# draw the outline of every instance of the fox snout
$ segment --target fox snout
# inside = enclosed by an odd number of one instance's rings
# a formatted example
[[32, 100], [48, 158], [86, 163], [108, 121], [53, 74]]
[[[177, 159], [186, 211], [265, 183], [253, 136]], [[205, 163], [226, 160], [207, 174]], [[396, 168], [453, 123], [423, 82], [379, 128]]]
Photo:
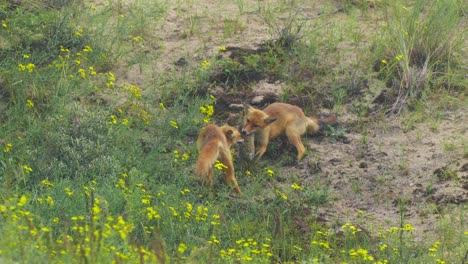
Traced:
[[245, 136], [249, 135], [254, 131], [248, 131], [244, 129], [242, 129], [242, 134]]

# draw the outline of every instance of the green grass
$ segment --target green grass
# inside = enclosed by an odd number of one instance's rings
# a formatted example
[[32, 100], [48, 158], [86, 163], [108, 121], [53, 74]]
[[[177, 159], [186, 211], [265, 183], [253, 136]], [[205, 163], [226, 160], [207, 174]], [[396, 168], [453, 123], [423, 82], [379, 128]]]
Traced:
[[[210, 96], [214, 84], [210, 82], [212, 76], [220, 72], [228, 76], [227, 90], [234, 95], [243, 73], [254, 72], [274, 76], [290, 86], [289, 96], [299, 93], [314, 98], [330, 97], [339, 112], [347, 107], [349, 98], [360, 81], [355, 72], [342, 74], [339, 69], [330, 66], [336, 59], [340, 41], [349, 38], [358, 43], [362, 38], [357, 28], [356, 12], [349, 19], [355, 22], [346, 29], [321, 17], [309, 24], [296, 18], [301, 3], [297, 1], [280, 1], [274, 4], [258, 2], [256, 11], [262, 16], [272, 33], [270, 44], [263, 52], [241, 56], [239, 61], [217, 58], [222, 51], [202, 58], [182, 71], [169, 70], [163, 73], [151, 71], [152, 63], [165, 54], [148, 52], [148, 46], [157, 40], [159, 23], [165, 19], [171, 3], [163, 1], [137, 1], [131, 4], [94, 6], [66, 1], [43, 1], [30, 6], [16, 5], [3, 1], [0, 5], [0, 62], [0, 262], [10, 263], [342, 263], [457, 263], [466, 253], [468, 238], [463, 214], [444, 214], [434, 238], [419, 242], [412, 224], [406, 222], [404, 204], [400, 205], [401, 215], [398, 226], [389, 226], [361, 216], [362, 222], [350, 223], [325, 222], [318, 217], [320, 209], [333, 204], [333, 191], [314, 171], [310, 176], [315, 180], [302, 182], [303, 176], [284, 169], [294, 163], [294, 154], [268, 155], [254, 166], [235, 155], [236, 174], [244, 195], [235, 197], [217, 170], [214, 189], [208, 190], [193, 175], [193, 165], [197, 158], [195, 142], [199, 130], [208, 122], [224, 122], [202, 108], [216, 105], [216, 98]], [[239, 19], [223, 19], [225, 39], [241, 33], [248, 25], [240, 18], [253, 9], [244, 1], [235, 1]], [[206, 14], [189, 14], [182, 20], [186, 22], [181, 32], [188, 38], [200, 35]], [[121, 71], [135, 64], [149, 70], [143, 85], [128, 82]], [[436, 67], [445, 73], [438, 80], [456, 88], [464, 83], [450, 73], [460, 70], [456, 64]], [[452, 54], [445, 49], [430, 65], [447, 62]], [[363, 128], [360, 148], [363, 153], [369, 138], [366, 124], [360, 124]], [[344, 131], [331, 128], [327, 135], [333, 139], [341, 137]], [[314, 86], [315, 82], [304, 76], [326, 80], [333, 85]], [[392, 57], [404, 44], [398, 43], [390, 47]], [[425, 118], [415, 115], [408, 123], [408, 127]], [[345, 1], [347, 12], [354, 12], [353, 1]], [[421, 43], [411, 42], [413, 49], [427, 50]], [[362, 62], [355, 67], [372, 77]], [[365, 117], [367, 107], [353, 109]], [[385, 74], [395, 76], [400, 65]], [[352, 187], [357, 192], [361, 191], [357, 180]], [[439, 36], [440, 40], [452, 35], [451, 31]], [[445, 146], [448, 152], [454, 148], [449, 141]], [[270, 154], [281, 151], [273, 144]], [[361, 59], [368, 62], [371, 55], [366, 53]], [[459, 102], [448, 94], [444, 100]], [[442, 177], [453, 178], [451, 170]], [[283, 14], [289, 15], [286, 20], [279, 20]], [[183, 3], [178, 2], [177, 8], [184, 9]], [[396, 18], [388, 18], [390, 26]], [[331, 62], [322, 62], [329, 55]]]
[[460, 82], [451, 83], [459, 74], [456, 65], [462, 62], [459, 55], [462, 50], [464, 29], [460, 25], [464, 22], [460, 22], [462, 18], [461, 13], [464, 9], [462, 1], [452, 0], [432, 2], [428, 5], [425, 1], [416, 0], [409, 3], [398, 1], [391, 5], [387, 12], [386, 24], [382, 27], [383, 31], [382, 38], [377, 41], [377, 53], [376, 68], [380, 70], [382, 78], [386, 80], [392, 92], [393, 99], [389, 107], [389, 111], [398, 113], [407, 106], [415, 103], [414, 99], [418, 99], [424, 96], [424, 92], [428, 89], [435, 88], [443, 83], [448, 87], [459, 87]]

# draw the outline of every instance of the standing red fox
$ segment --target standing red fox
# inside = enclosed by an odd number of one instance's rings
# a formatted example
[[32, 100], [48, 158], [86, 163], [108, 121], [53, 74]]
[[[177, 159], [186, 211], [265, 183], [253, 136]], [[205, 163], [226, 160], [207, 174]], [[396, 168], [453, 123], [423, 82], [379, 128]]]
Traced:
[[218, 159], [225, 167], [225, 183], [234, 185], [234, 191], [239, 194], [241, 193], [240, 189], [236, 180], [230, 149], [233, 143], [239, 142], [243, 141], [241, 134], [236, 128], [226, 125], [220, 127], [210, 124], [201, 130], [197, 140], [197, 147], [199, 151], [199, 156], [196, 167], [196, 175], [205, 178], [209, 187], [211, 187], [213, 183], [212, 177], [214, 164]]
[[257, 159], [260, 159], [265, 153], [270, 140], [280, 136], [286, 136], [289, 142], [295, 146], [298, 152], [297, 159], [298, 161], [302, 159], [305, 152], [305, 148], [301, 140], [301, 136], [306, 133], [312, 134], [318, 132], [322, 123], [332, 123], [336, 121], [336, 115], [331, 115], [326, 118], [322, 119], [306, 116], [301, 108], [290, 104], [282, 103], [273, 103], [262, 110], [256, 109], [248, 105], [244, 105], [246, 112], [242, 132], [244, 135], [248, 135], [256, 131], [257, 131], [259, 148], [257, 152]]

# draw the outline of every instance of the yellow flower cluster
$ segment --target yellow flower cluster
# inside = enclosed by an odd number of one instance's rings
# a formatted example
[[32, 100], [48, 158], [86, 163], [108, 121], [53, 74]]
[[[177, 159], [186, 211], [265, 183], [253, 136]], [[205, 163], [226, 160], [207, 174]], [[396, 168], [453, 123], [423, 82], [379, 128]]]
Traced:
[[5, 153], [10, 152], [13, 145], [11, 143], [7, 143], [4, 148], [3, 150]]
[[213, 105], [209, 104], [205, 104], [207, 105], [200, 106], [200, 112], [205, 115], [203, 119], [204, 124], [205, 123], [208, 123], [213, 115], [214, 113], [214, 109]]
[[270, 177], [273, 177], [275, 173], [272, 169], [266, 168], [265, 169], [265, 170]]
[[209, 244], [219, 244], [220, 242], [215, 235], [212, 235], [208, 241]]
[[115, 87], [115, 76], [112, 72], [108, 72], [104, 74], [107, 76], [107, 80], [106, 85], [107, 87], [111, 88]]
[[170, 124], [173, 128], [178, 129], [179, 128], [177, 122], [173, 120], [172, 121], [171, 119]]
[[46, 187], [51, 187], [55, 185], [49, 181], [50, 180], [45, 179], [40, 182]]
[[33, 171], [32, 168], [27, 165], [23, 165], [22, 167], [25, 174], [28, 174]]
[[156, 211], [154, 207], [148, 207], [146, 208], [147, 212], [147, 218], [150, 220], [155, 219], [159, 219], [161, 218], [160, 214]]
[[74, 193], [73, 193], [69, 187], [67, 187], [64, 189], [66, 194], [68, 195], [66, 196], [73, 196]]
[[198, 206], [196, 212], [195, 219], [198, 221], [206, 221], [208, 216], [208, 207], [202, 206]]
[[354, 249], [349, 250], [349, 256], [352, 258], [357, 258], [361, 259], [365, 261], [373, 261], [374, 259], [374, 257], [373, 256], [369, 254], [367, 250], [362, 248], [360, 248], [356, 250]]
[[141, 94], [141, 90], [140, 88], [136, 86], [131, 84], [131, 85], [124, 84], [124, 89], [129, 90], [133, 97], [138, 98], [142, 96]]
[[186, 152], [181, 155], [180, 154], [179, 149], [178, 151], [177, 149], [173, 151], [174, 155], [174, 162], [177, 163], [178, 163], [180, 159], [181, 160], [183, 165], [185, 165], [185, 161], [186, 161], [190, 158], [190, 154]]
[[52, 197], [48, 195], [45, 199], [40, 197], [36, 199], [38, 200], [37, 201], [41, 204], [47, 203], [47, 204], [52, 207], [56, 204], [55, 203]]
[[26, 64], [28, 65], [20, 64], [19, 63], [18, 67], [20, 71], [25, 71], [27, 70], [29, 72], [33, 72], [35, 68], [35, 64], [31, 63]]
[[141, 109], [140, 112], [140, 118], [143, 122], [144, 124], [149, 125], [151, 124], [151, 120], [153, 119], [153, 116], [145, 110], [143, 109]]
[[255, 263], [261, 260], [266, 260], [270, 259], [273, 255], [271, 252], [271, 247], [270, 245], [271, 239], [267, 238], [265, 240], [266, 242], [261, 244], [251, 238], [245, 239], [243, 238], [236, 241], [236, 248], [220, 249], [220, 254], [221, 258], [227, 260], [234, 260], [240, 262], [251, 262]]
[[288, 200], [287, 194], [282, 192], [279, 190], [275, 190], [276, 194], [282, 199], [286, 201]]
[[28, 99], [27, 101], [27, 105], [29, 108], [33, 108], [34, 106], [34, 102], [33, 101]]
[[353, 235], [353, 236], [362, 231], [362, 229], [361, 228], [357, 228], [353, 225], [349, 223], [345, 223], [341, 228], [346, 232], [347, 232]]
[[215, 165], [214, 165], [217, 170], [222, 171], [223, 169], [227, 169], [228, 167], [224, 164], [222, 163], [218, 160], [216, 160], [216, 161]]
[[302, 191], [304, 188], [300, 185], [296, 183], [294, 183], [290, 186], [295, 190]]
[[183, 254], [188, 248], [184, 243], [180, 243], [178, 247], [178, 252], [181, 254]]
[[137, 43], [142, 41], [143, 39], [143, 37], [141, 36], [135, 36], [131, 35], [129, 36], [132, 41], [132, 42]]
[[201, 64], [202, 71], [203, 70], [207, 70], [211, 65], [212, 64], [208, 61], [207, 60], [203, 60]]
[[129, 223], [128, 223], [124, 220], [122, 216], [118, 216], [116, 221], [113, 226], [112, 226], [114, 230], [117, 230], [121, 238], [122, 239], [126, 239], [128, 234], [134, 229], [133, 224]]
[[319, 230], [317, 230], [312, 241], [311, 244], [319, 247], [319, 248], [327, 250], [327, 251], [330, 250], [330, 245], [328, 241], [329, 241], [330, 231], [328, 230], [324, 232]]

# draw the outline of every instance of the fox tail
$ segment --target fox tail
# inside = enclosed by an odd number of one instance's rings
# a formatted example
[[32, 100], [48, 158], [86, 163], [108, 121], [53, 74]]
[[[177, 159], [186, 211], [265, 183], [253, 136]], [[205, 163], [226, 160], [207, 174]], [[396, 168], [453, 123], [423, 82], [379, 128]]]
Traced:
[[337, 118], [335, 114], [328, 114], [330, 115], [325, 115], [319, 119], [319, 124], [321, 129], [325, 124], [327, 124], [331, 125], [336, 123], [337, 119]]
[[218, 157], [219, 151], [219, 144], [214, 142], [207, 144], [203, 146], [200, 152], [198, 160], [196, 166], [196, 170], [195, 172], [196, 176], [201, 177], [207, 177], [212, 169]]
[[309, 134], [313, 134], [318, 132], [325, 124], [333, 124], [336, 122], [337, 118], [335, 114], [331, 114], [329, 115], [325, 115], [319, 118], [313, 117], [309, 117], [309, 118], [311, 121], [307, 127], [307, 131]]

